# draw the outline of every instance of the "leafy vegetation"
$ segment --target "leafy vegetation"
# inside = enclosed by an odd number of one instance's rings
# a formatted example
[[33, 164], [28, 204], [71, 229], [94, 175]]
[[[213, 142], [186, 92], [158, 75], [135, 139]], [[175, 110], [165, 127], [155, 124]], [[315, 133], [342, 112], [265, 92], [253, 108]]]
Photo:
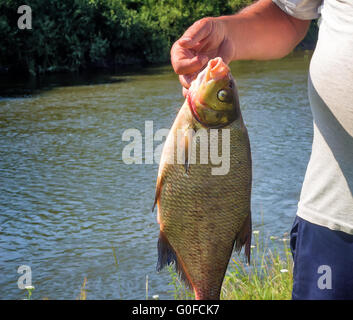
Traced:
[[38, 74], [57, 71], [78, 71], [83, 68], [94, 67], [110, 67], [116, 65], [142, 63], [158, 63], [168, 61], [170, 48], [173, 42], [195, 21], [206, 16], [216, 16], [234, 13], [252, 2], [251, 0], [139, 0], [27, 0], [26, 4], [32, 8], [32, 30], [20, 30], [17, 26], [19, 15], [16, 10], [24, 2], [17, 0], [0, 0], [0, 37], [1, 41], [0, 52], [0, 71], [9, 69], [23, 73]]

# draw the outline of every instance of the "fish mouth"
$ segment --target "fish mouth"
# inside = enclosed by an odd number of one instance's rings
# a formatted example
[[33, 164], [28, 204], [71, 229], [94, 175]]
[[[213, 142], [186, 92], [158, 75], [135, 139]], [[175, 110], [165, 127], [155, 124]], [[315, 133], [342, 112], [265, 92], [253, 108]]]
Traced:
[[220, 56], [209, 61], [207, 68], [206, 76], [205, 81], [213, 80], [215, 81], [226, 78], [229, 74], [230, 73], [230, 69], [224, 62]]
[[207, 67], [199, 73], [197, 77], [191, 84], [190, 89], [189, 87], [189, 92], [194, 92], [196, 95], [196, 93], [198, 89], [202, 84], [207, 85], [207, 83], [214, 81], [218, 81], [222, 79], [228, 78], [231, 79], [230, 70], [230, 69], [224, 62], [222, 58], [218, 57], [217, 58], [211, 59], [208, 63]]

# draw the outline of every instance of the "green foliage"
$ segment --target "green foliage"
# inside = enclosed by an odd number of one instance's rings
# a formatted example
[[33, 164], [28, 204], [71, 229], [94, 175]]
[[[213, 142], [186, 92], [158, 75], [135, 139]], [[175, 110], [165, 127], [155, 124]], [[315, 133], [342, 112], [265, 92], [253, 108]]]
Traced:
[[145, 16], [149, 16], [151, 20], [157, 24], [159, 28], [167, 37], [169, 42], [169, 46], [182, 35], [183, 32], [198, 19], [209, 16], [219, 16], [223, 14], [231, 14], [232, 10], [227, 0], [209, 0], [205, 1], [183, 0], [164, 0], [158, 1], [146, 0], [144, 5], [141, 7], [141, 11]]
[[246, 6], [247, 6], [254, 2], [253, 0], [229, 0], [228, 3], [232, 9], [233, 12], [237, 12]]
[[[254, 245], [252, 249], [252, 261], [249, 267], [239, 260], [232, 259], [230, 266], [223, 283], [221, 298], [227, 300], [290, 300], [293, 283], [293, 262], [290, 250], [286, 243], [289, 239], [285, 237], [281, 239], [273, 240], [270, 249], [264, 237], [258, 233], [254, 235]], [[283, 243], [283, 247], [278, 248], [278, 241]]]
[[0, 0], [0, 68], [5, 67], [25, 73], [37, 74], [58, 71], [75, 71], [93, 66], [106, 67], [122, 64], [149, 63], [158, 63], [168, 61], [170, 48], [174, 41], [178, 39], [188, 27], [198, 19], [208, 16], [216, 16], [235, 13], [253, 0], [139, 0], [28, 0], [24, 2], [32, 8], [32, 30], [20, 30], [17, 26], [17, 21], [20, 16], [17, 12], [17, 8], [24, 3], [18, 0]]
[[169, 265], [168, 267], [168, 271], [171, 277], [171, 280], [168, 285], [172, 288], [172, 289], [168, 292], [173, 294], [175, 300], [190, 300], [194, 299], [194, 293], [190, 291], [180, 279], [177, 273], [174, 269], [174, 265]]
[[32, 8], [32, 30], [20, 30], [17, 26], [17, 21], [20, 16], [16, 10], [24, 2], [17, 0], [0, 0], [0, 37], [1, 41], [0, 52], [0, 67], [9, 67], [13, 70], [34, 74], [64, 70], [73, 71], [92, 66], [109, 66], [119, 64], [166, 62], [169, 58], [169, 51], [172, 44], [194, 21], [206, 16], [217, 16], [223, 14], [230, 14], [232, 10], [227, 0], [212, 0], [202, 1], [180, 0], [175, 1], [169, 0], [56, 0], [27, 0], [26, 4]]

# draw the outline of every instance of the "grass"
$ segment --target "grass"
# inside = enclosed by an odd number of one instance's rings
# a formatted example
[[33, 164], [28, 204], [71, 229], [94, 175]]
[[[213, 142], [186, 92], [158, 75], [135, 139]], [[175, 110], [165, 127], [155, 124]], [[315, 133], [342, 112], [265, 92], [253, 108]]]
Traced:
[[82, 284], [79, 297], [78, 296], [77, 300], [85, 300], [87, 299], [87, 295], [86, 288], [87, 279], [88, 278], [84, 277], [83, 284]]
[[23, 300], [31, 300], [32, 292], [35, 288], [33, 287], [35, 286], [26, 286], [25, 288], [27, 291], [27, 297]]
[[168, 292], [173, 294], [175, 300], [193, 300], [194, 298], [194, 293], [187, 289], [184, 284], [180, 279], [178, 275], [175, 270], [173, 265], [169, 265], [167, 268], [169, 273], [171, 277], [171, 280], [168, 285], [172, 288], [172, 289]]
[[[240, 259], [232, 259], [229, 265], [223, 284], [221, 294], [221, 299], [226, 300], [287, 300], [291, 299], [291, 294], [293, 279], [292, 271], [293, 267], [292, 257], [287, 244], [288, 241], [286, 233], [283, 238], [271, 237], [267, 238], [258, 231], [253, 231], [252, 257], [250, 265], [248, 265]], [[171, 275], [171, 280], [170, 285], [175, 299], [193, 299], [194, 295], [182, 284], [173, 269], [169, 266], [169, 271]]]

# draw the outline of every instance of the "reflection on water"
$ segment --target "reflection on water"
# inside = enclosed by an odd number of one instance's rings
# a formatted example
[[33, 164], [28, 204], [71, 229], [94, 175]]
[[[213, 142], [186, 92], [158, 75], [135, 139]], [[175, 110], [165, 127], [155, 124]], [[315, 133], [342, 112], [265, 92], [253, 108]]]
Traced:
[[[145, 299], [145, 276], [149, 275], [149, 291], [151, 295], [159, 294], [161, 299], [172, 299], [169, 275], [166, 271], [156, 274], [158, 226], [152, 208], [158, 164], [125, 165], [121, 160], [122, 150], [126, 143], [121, 140], [124, 129], [136, 128], [144, 132], [146, 119], [154, 121], [154, 130], [170, 127], [183, 100], [177, 78], [168, 65], [138, 72], [115, 75], [107, 74], [63, 80], [68, 76], [41, 79], [41, 88], [35, 85], [2, 81], [0, 105], [0, 299], [22, 299], [25, 293], [17, 288], [17, 268], [21, 265], [31, 265], [34, 290], [32, 298], [75, 299], [79, 294], [83, 278], [87, 277], [87, 299]], [[253, 188], [252, 205], [254, 229], [263, 223], [269, 235], [281, 235], [289, 230], [296, 211], [296, 206], [311, 147], [312, 133], [312, 119], [308, 103], [306, 82], [310, 55], [298, 53], [280, 61], [264, 62], [239, 62], [231, 64], [232, 72], [238, 83], [241, 105], [250, 136], [253, 160]], [[113, 249], [117, 254], [118, 265], [115, 264]], [[20, 88], [25, 88], [24, 95], [19, 95]]]

